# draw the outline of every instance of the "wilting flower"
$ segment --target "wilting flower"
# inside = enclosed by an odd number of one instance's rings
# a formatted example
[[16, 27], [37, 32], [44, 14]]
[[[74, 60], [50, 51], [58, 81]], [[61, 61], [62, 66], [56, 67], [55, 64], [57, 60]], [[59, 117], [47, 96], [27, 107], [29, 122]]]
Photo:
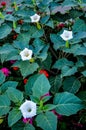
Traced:
[[26, 60], [30, 60], [32, 57], [32, 52], [33, 54], [32, 50], [31, 50], [27, 48], [24, 49], [24, 50], [20, 52], [21, 57], [23, 61]]
[[64, 30], [62, 34], [60, 35], [64, 41], [67, 41], [73, 38], [73, 36], [72, 31], [70, 31]]
[[19, 110], [20, 109], [22, 114], [24, 118], [31, 118], [36, 115], [36, 103], [35, 103], [32, 101], [27, 100], [20, 106]]
[[40, 18], [40, 15], [36, 14], [32, 15], [34, 16], [30, 16], [31, 20], [31, 22], [35, 23], [33, 22], [39, 22]]
[[23, 122], [25, 123], [29, 123], [32, 124], [33, 122], [33, 118], [23, 118]]
[[5, 66], [4, 68], [0, 69], [5, 76], [9, 76], [10, 73], [9, 68], [8, 70]]
[[48, 79], [49, 75], [48, 72], [45, 70], [42, 69], [38, 72], [41, 74], [44, 74]]

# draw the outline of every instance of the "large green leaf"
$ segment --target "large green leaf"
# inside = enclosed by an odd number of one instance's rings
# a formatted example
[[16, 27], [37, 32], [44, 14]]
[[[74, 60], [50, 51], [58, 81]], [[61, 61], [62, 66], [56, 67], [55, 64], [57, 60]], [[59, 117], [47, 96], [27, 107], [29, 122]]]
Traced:
[[0, 39], [2, 39], [6, 37], [7, 37], [7, 35], [11, 33], [12, 29], [11, 27], [6, 24], [2, 24], [4, 25], [0, 26]]
[[56, 104], [56, 109], [57, 113], [61, 114], [62, 115], [71, 116], [69, 115], [75, 114], [80, 110], [84, 108], [82, 104], [81, 105], [81, 100], [73, 94], [68, 92], [64, 92], [60, 93], [58, 93], [55, 95], [54, 102], [55, 106]]
[[81, 85], [80, 81], [75, 77], [73, 75], [72, 77], [68, 77], [64, 80], [63, 85], [63, 87], [64, 91], [67, 91], [73, 93], [79, 92], [78, 91]]
[[[2, 72], [0, 69], [0, 85], [5, 81], [5, 77], [6, 77]], [[1, 89], [1, 88], [0, 87], [0, 89]]]
[[39, 67], [37, 63], [29, 63], [29, 61], [25, 61], [21, 62], [19, 67], [22, 75], [24, 78], [29, 75], [34, 73], [38, 68]]
[[43, 41], [38, 38], [36, 38], [33, 43], [34, 53], [36, 53], [37, 56], [37, 52], [38, 53], [42, 50], [45, 45], [44, 41]]
[[77, 48], [77, 49], [74, 53], [75, 56], [80, 55], [86, 56], [86, 47], [82, 46], [79, 48]]
[[50, 87], [51, 87], [48, 80], [45, 76], [46, 75], [40, 75], [34, 83], [32, 90], [33, 92], [33, 96], [36, 97], [40, 98], [42, 96], [49, 92]]
[[32, 38], [38, 38], [43, 36], [44, 32], [44, 30], [43, 29], [37, 30], [37, 28], [33, 34], [32, 33]]
[[0, 54], [6, 54], [6, 55], [10, 53], [11, 52], [15, 51], [15, 50], [12, 45], [8, 44], [4, 44], [0, 49]]
[[[23, 44], [27, 45], [28, 44], [30, 40], [30, 37], [29, 33], [20, 33], [18, 36], [17, 41], [21, 43], [22, 44]], [[25, 45], [23, 45], [23, 46], [24, 46]], [[24, 48], [23, 47], [23, 49], [24, 49]]]
[[1, 91], [4, 92], [6, 91], [8, 87], [16, 88], [18, 84], [18, 82], [14, 81], [8, 81], [4, 83], [1, 85]]
[[10, 109], [10, 101], [7, 95], [0, 95], [0, 116], [4, 115], [8, 113]]
[[38, 77], [40, 75], [38, 74], [31, 76], [30, 77], [25, 86], [25, 92], [27, 95], [31, 95], [32, 93], [32, 88], [34, 84], [34, 83]]
[[20, 91], [14, 88], [10, 87], [9, 87], [6, 92], [11, 101], [13, 101], [15, 103], [21, 102], [23, 99], [23, 93]]
[[67, 66], [64, 66], [61, 71], [61, 75], [62, 77], [74, 75], [77, 71], [77, 67], [75, 67], [75, 66], [71, 68]]
[[8, 119], [8, 123], [9, 127], [13, 126], [22, 116], [21, 112], [19, 112], [21, 111], [15, 108], [13, 109], [11, 109], [13, 110], [9, 112]]
[[47, 112], [45, 113], [39, 114], [36, 118], [37, 126], [41, 127], [43, 130], [57, 130], [57, 117], [51, 112]]
[[82, 31], [86, 31], [86, 25], [84, 21], [85, 20], [77, 19], [73, 27], [73, 31], [76, 32]]
[[62, 67], [67, 66], [73, 66], [73, 62], [66, 59], [67, 58], [62, 58], [58, 60], [57, 60], [53, 66], [53, 68], [62, 69]]
[[60, 75], [59, 75], [55, 77], [51, 77], [49, 80], [52, 87], [51, 88], [51, 92], [55, 94], [56, 93], [57, 93], [62, 85], [62, 79]]
[[84, 71], [80, 72], [86, 77], [86, 70]]
[[33, 125], [26, 123], [28, 124], [24, 124], [23, 122], [19, 122], [17, 123], [12, 126], [12, 130], [35, 130], [35, 127], [34, 129]]
[[61, 47], [65, 46], [65, 43], [59, 35], [54, 34], [50, 34], [50, 38], [52, 42], [54, 45], [53, 45], [55, 50], [59, 49]]

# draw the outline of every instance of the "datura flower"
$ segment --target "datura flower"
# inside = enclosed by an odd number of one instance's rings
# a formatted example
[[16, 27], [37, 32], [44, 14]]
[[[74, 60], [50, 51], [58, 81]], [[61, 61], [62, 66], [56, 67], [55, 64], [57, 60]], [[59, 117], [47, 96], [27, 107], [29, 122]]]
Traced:
[[22, 114], [24, 118], [31, 118], [35, 116], [36, 114], [36, 103], [32, 102], [34, 101], [27, 100], [20, 106], [19, 110], [20, 109]]
[[64, 30], [62, 34], [60, 35], [64, 41], [67, 41], [73, 38], [73, 36], [72, 31], [70, 31]]
[[32, 23], [36, 23], [39, 22], [40, 18], [40, 15], [36, 14], [32, 15], [34, 16], [30, 16], [31, 20]]
[[31, 50], [27, 48], [24, 49], [24, 50], [20, 52], [21, 58], [23, 61], [26, 60], [30, 60], [32, 58], [32, 54], [33, 54], [32, 50]]

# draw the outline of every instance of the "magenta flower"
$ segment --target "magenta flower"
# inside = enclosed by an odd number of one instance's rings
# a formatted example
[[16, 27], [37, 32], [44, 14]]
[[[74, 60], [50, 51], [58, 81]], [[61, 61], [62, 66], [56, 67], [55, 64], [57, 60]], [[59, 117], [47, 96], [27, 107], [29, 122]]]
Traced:
[[9, 68], [8, 70], [5, 66], [4, 68], [0, 69], [5, 76], [10, 76], [8, 75], [12, 72], [9, 71]]
[[23, 122], [25, 123], [29, 123], [32, 124], [33, 122], [33, 118], [23, 118]]

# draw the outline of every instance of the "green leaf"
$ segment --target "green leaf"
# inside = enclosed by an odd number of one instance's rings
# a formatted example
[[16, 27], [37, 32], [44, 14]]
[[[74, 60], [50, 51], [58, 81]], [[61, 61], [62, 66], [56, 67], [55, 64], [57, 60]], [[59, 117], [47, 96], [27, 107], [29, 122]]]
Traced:
[[9, 127], [13, 126], [17, 121], [21, 119], [22, 115], [20, 111], [21, 110], [19, 110], [15, 108], [13, 108], [12, 111], [9, 112], [8, 119], [8, 123]]
[[43, 111], [45, 111], [46, 112], [52, 110], [56, 108], [56, 105], [50, 104], [46, 104], [45, 106], [44, 104]]
[[0, 116], [4, 115], [8, 113], [10, 109], [10, 101], [7, 95], [0, 95]]
[[64, 80], [63, 85], [64, 92], [65, 91], [67, 91], [71, 93], [75, 93], [78, 92], [79, 88], [81, 87], [81, 83], [80, 82], [76, 77], [72, 76], [73, 77], [68, 77]]
[[12, 45], [8, 44], [4, 44], [0, 49], [0, 54], [5, 54], [6, 55], [10, 53], [11, 52], [15, 51], [15, 50]]
[[74, 53], [75, 56], [80, 55], [86, 56], [86, 47], [82, 46], [79, 48], [77, 48], [77, 49]]
[[64, 66], [61, 71], [61, 75], [62, 77], [74, 75], [77, 71], [77, 68], [75, 66], [71, 68], [67, 66]]
[[21, 102], [23, 99], [23, 93], [20, 91], [14, 88], [10, 87], [9, 87], [6, 92], [11, 101], [13, 101], [15, 103]]
[[51, 112], [45, 112], [47, 113], [42, 113], [37, 116], [36, 118], [37, 126], [42, 128], [44, 130], [56, 130], [57, 128], [57, 117]]
[[52, 68], [62, 69], [64, 66], [73, 66], [73, 62], [68, 60], [65, 58], [60, 58], [62, 59], [57, 60], [53, 66]]
[[21, 62], [19, 67], [22, 75], [23, 77], [24, 78], [29, 75], [34, 73], [38, 68], [39, 67], [37, 63], [29, 63], [29, 61], [24, 61], [22, 62]]
[[45, 76], [46, 75], [41, 74], [43, 75], [40, 75], [34, 83], [32, 90], [33, 92], [33, 96], [36, 97], [40, 98], [42, 96], [49, 92], [50, 87], [51, 87], [48, 80]]
[[61, 36], [54, 34], [50, 34], [50, 36], [51, 42], [55, 45], [53, 45], [55, 50], [59, 49], [61, 47], [65, 46], [65, 42], [62, 40], [63, 39], [59, 37]]
[[24, 124], [23, 122], [19, 122], [17, 123], [12, 126], [12, 130], [35, 130], [35, 127], [34, 129], [33, 125], [26, 123], [28, 124]]
[[[30, 34], [27, 32], [23, 33], [20, 33], [17, 38], [17, 41], [21, 43], [22, 44], [28, 45], [29, 42], [31, 37], [30, 38]], [[23, 47], [23, 49], [24, 49], [24, 48]]]
[[41, 50], [42, 50], [45, 45], [44, 41], [40, 40], [42, 39], [36, 38], [33, 43], [34, 53], [36, 53], [37, 56], [38, 52], [39, 54]]
[[80, 67], [84, 67], [84, 65], [83, 61], [79, 60], [80, 61], [77, 61], [75, 65], [77, 68]]
[[52, 87], [51, 86], [51, 91], [53, 94], [57, 93], [62, 85], [62, 79], [60, 75], [59, 75], [55, 77], [51, 77], [49, 80]]
[[44, 32], [44, 30], [43, 29], [37, 30], [37, 28], [33, 34], [32, 33], [32, 38], [38, 38], [43, 36]]
[[12, 29], [11, 27], [6, 24], [2, 24], [4, 25], [0, 26], [0, 39], [2, 39], [6, 37], [7, 37], [7, 35], [11, 33]]
[[32, 88], [34, 84], [34, 83], [38, 77], [40, 75], [38, 74], [31, 76], [30, 77], [25, 86], [25, 92], [27, 95], [31, 95], [32, 93]]
[[16, 88], [18, 84], [18, 82], [14, 81], [8, 81], [6, 82], [1, 85], [1, 89], [2, 93], [6, 91], [8, 88], [9, 87]]
[[86, 70], [84, 71], [80, 72], [86, 77]]
[[80, 99], [73, 94], [68, 92], [63, 92], [62, 93], [58, 93], [55, 95], [54, 102], [55, 106], [56, 104], [56, 109], [57, 113], [61, 114], [62, 115], [71, 116], [69, 115], [75, 114], [80, 110], [84, 108], [82, 104], [80, 103], [82, 103]]
[[80, 91], [77, 95], [82, 101], [86, 103], [86, 91]]
[[86, 31], [86, 25], [84, 21], [85, 20], [77, 19], [73, 27], [73, 31], [76, 32], [82, 31]]
[[2, 72], [0, 69], [0, 85], [5, 81], [5, 77], [6, 77]]
[[52, 20], [50, 20], [44, 25], [51, 27], [53, 30], [54, 28], [54, 24]]

